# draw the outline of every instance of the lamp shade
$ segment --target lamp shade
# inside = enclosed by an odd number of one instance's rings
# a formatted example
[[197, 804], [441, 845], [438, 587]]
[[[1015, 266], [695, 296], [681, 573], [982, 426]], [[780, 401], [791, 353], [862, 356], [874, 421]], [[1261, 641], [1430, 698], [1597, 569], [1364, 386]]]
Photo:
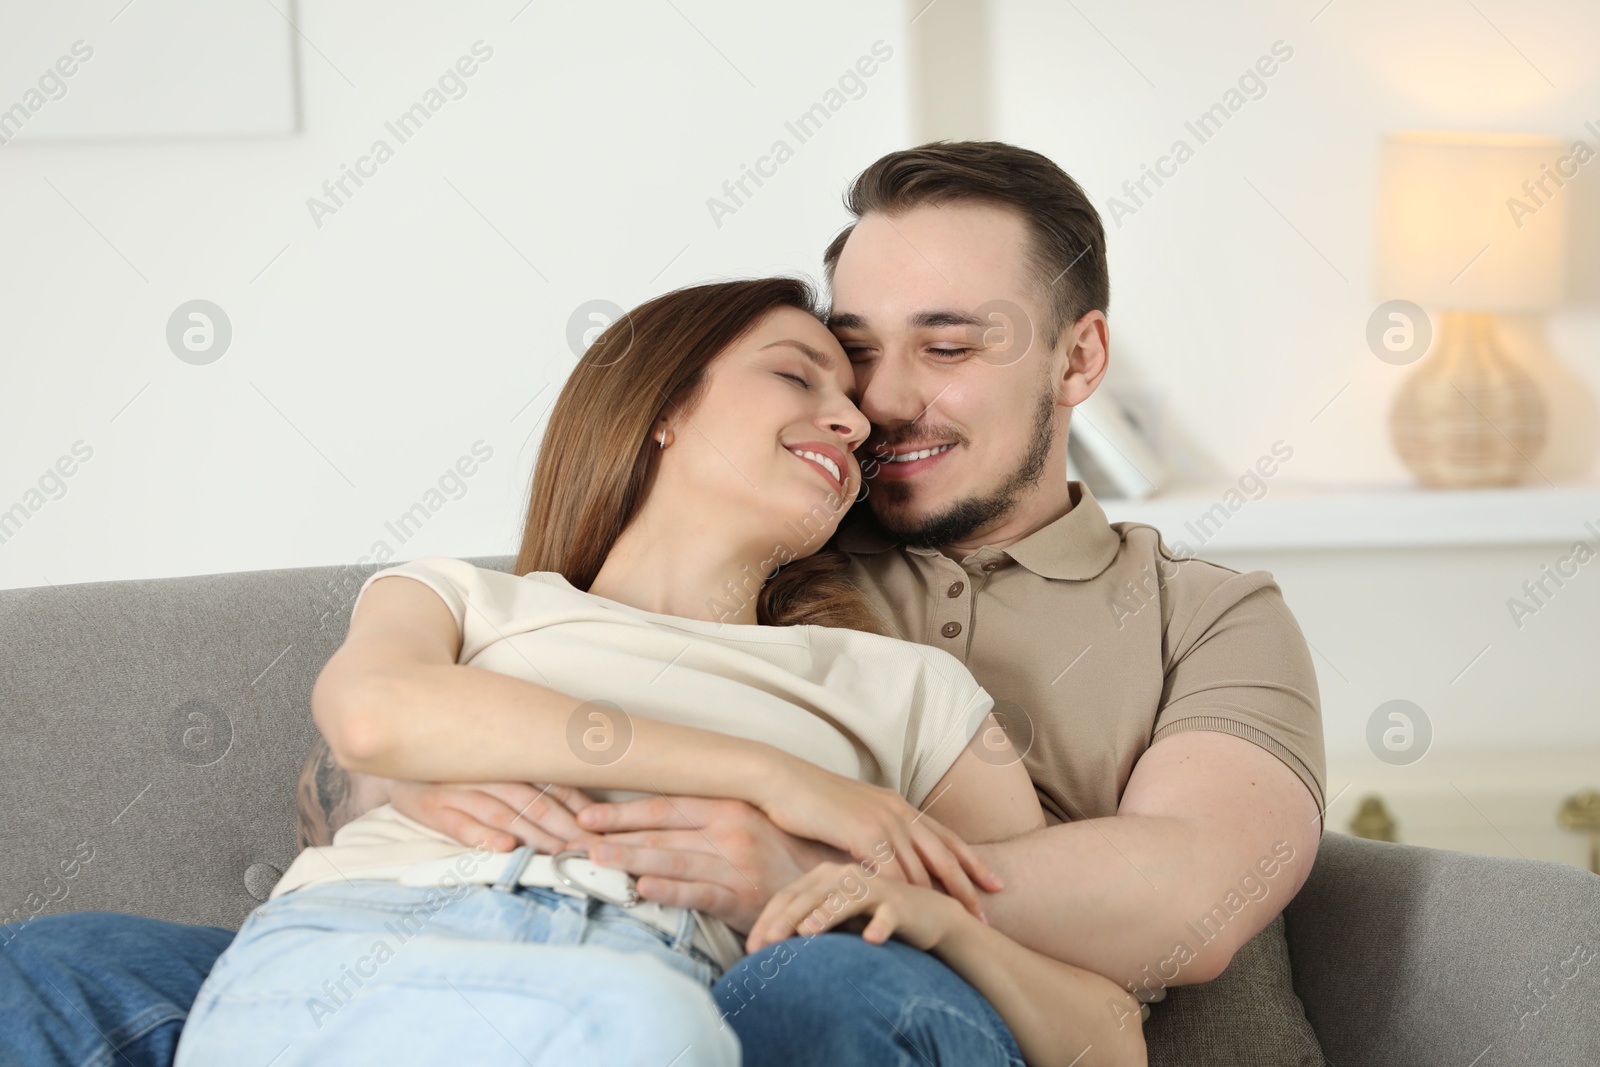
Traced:
[[1380, 299], [1405, 299], [1437, 309], [1516, 312], [1544, 310], [1559, 301], [1563, 288], [1566, 191], [1561, 186], [1576, 173], [1576, 164], [1557, 138], [1518, 135], [1432, 132], [1403, 132], [1388, 134], [1383, 143], [1378, 214], [1376, 285]]

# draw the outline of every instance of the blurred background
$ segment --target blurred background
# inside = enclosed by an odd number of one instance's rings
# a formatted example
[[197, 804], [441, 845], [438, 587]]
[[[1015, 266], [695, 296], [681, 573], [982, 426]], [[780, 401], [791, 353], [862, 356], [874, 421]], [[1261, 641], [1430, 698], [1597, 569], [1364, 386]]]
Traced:
[[1590, 865], [1600, 794], [1600, 486], [1593, 463], [1600, 432], [1600, 164], [1600, 9], [1577, 0], [1315, 0], [1207, 5], [1099, 0], [826, 0], [784, 7], [701, 0], [614, 3], [99, 0], [0, 8], [0, 367], [0, 588], [513, 551], [543, 417], [582, 346], [621, 309], [680, 284], [791, 271], [820, 278], [820, 251], [847, 219], [839, 197], [852, 176], [885, 151], [940, 137], [1005, 139], [1050, 155], [1082, 184], [1106, 221], [1112, 281], [1110, 375], [1073, 423], [1073, 461], [1112, 517], [1154, 523], [1177, 552], [1275, 575], [1317, 659], [1329, 758], [1328, 827], [1409, 842]]

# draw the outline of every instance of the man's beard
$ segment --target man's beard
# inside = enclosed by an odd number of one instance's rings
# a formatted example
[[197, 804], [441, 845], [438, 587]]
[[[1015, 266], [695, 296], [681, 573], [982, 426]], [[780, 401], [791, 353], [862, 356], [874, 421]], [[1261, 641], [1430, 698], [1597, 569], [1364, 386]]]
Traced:
[[[945, 509], [906, 525], [874, 512], [878, 525], [898, 542], [910, 547], [937, 548], [968, 539], [983, 527], [999, 523], [1015, 509], [1023, 493], [1039, 482], [1043, 475], [1054, 443], [1054, 393], [1048, 389], [1040, 393], [1032, 435], [1034, 443], [1017, 468], [994, 493], [986, 497], [976, 497], [958, 501]], [[877, 487], [892, 499], [898, 486], [886, 485]]]

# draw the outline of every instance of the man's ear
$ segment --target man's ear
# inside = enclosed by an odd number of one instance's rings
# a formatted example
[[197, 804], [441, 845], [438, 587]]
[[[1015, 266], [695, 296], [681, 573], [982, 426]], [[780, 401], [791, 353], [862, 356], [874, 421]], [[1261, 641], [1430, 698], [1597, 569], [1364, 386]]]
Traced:
[[1063, 354], [1060, 364], [1060, 377], [1057, 384], [1058, 402], [1065, 406], [1074, 407], [1086, 400], [1098, 387], [1108, 369], [1109, 353], [1109, 325], [1104, 312], [1092, 309], [1063, 331], [1057, 346]]

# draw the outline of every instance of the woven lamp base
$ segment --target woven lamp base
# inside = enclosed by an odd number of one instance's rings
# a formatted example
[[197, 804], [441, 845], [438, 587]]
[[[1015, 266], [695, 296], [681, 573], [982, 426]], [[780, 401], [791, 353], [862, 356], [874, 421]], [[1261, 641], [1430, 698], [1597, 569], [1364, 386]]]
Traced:
[[1518, 366], [1499, 343], [1492, 313], [1444, 312], [1437, 349], [1428, 355], [1398, 390], [1388, 415], [1391, 437], [1400, 459], [1422, 484], [1443, 489], [1513, 485], [1528, 478], [1547, 438], [1546, 406], [1536, 382]]

